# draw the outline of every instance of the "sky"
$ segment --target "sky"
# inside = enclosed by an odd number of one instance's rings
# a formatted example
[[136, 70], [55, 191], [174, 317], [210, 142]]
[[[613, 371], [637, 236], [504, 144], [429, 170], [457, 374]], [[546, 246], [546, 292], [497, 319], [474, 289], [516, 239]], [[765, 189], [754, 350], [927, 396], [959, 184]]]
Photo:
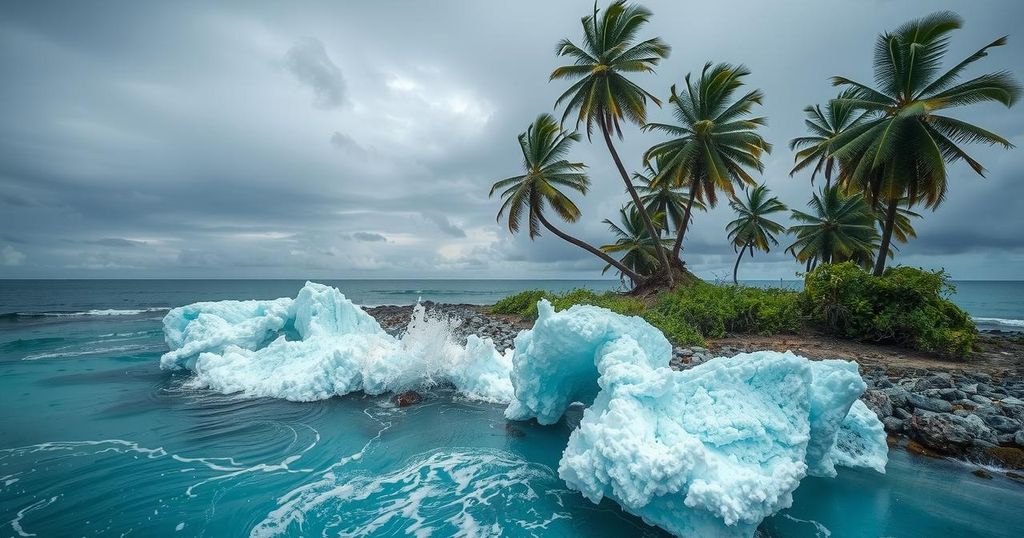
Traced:
[[[551, 70], [565, 63], [553, 53], [560, 38], [580, 39], [580, 18], [593, 9], [591, 2], [161, 2], [4, 2], [0, 12], [0, 278], [601, 278], [602, 261], [548, 233], [535, 240], [512, 234], [494, 218], [500, 202], [487, 196], [492, 181], [520, 173], [522, 158], [515, 138], [540, 113], [550, 112], [567, 83], [547, 80]], [[802, 108], [836, 95], [827, 78], [838, 74], [870, 83], [873, 44], [878, 33], [936, 10], [951, 9], [965, 17], [964, 29], [954, 33], [949, 60], [957, 61], [1001, 35], [1010, 34], [1009, 43], [972, 67], [972, 74], [1007, 69], [1024, 77], [1024, 1], [743, 1], [648, 1], [654, 17], [642, 35], [661, 37], [674, 48], [655, 74], [634, 79], [658, 97], [709, 61], [745, 64], [753, 71], [746, 82], [765, 91], [766, 139], [775, 146], [761, 180], [792, 208], [804, 209], [812, 193], [808, 174], [788, 175], [794, 158], [787, 141], [804, 133]], [[988, 169], [984, 179], [960, 163], [950, 167], [948, 201], [916, 223], [919, 238], [899, 247], [896, 263], [946, 270], [956, 279], [1024, 279], [1024, 152], [972, 145], [969, 152]], [[587, 163], [593, 189], [577, 199], [583, 218], [562, 229], [595, 245], [611, 242], [604, 218], [614, 218], [627, 197], [602, 140], [584, 141], [573, 149], [571, 159]], [[725, 236], [731, 209], [725, 203], [695, 217], [682, 257], [703, 279], [729, 278], [735, 255]], [[957, 115], [1024, 145], [1024, 108], [985, 103], [957, 111]], [[740, 279], [795, 279], [801, 268], [784, 250], [791, 239], [783, 237], [779, 247], [742, 262]], [[627, 169], [641, 170], [643, 151], [661, 138], [631, 125], [617, 144]], [[669, 111], [651, 106], [649, 120], [670, 121]]]

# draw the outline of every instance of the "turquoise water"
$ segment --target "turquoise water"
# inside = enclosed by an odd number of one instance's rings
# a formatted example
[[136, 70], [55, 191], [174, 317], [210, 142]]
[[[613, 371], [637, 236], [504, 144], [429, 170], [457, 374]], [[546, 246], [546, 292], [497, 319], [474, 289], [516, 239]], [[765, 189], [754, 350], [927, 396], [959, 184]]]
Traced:
[[[124, 535], [149, 536], [326, 535], [454, 535], [458, 530], [513, 536], [662, 536], [609, 501], [595, 506], [564, 486], [555, 473], [560, 452], [581, 414], [578, 408], [564, 421], [550, 428], [504, 421], [502, 407], [459, 399], [445, 390], [435, 391], [423, 405], [398, 409], [385, 398], [352, 396], [311, 403], [239, 398], [183, 388], [184, 375], [160, 372], [156, 360], [166, 348], [162, 340], [160, 307], [196, 300], [293, 295], [300, 284], [281, 282], [169, 282], [151, 287], [149, 282], [132, 281], [38, 289], [11, 282], [0, 283], [0, 312], [45, 311], [64, 315], [0, 316], [0, 536]], [[796, 492], [794, 507], [765, 522], [761, 531], [768, 536], [1017, 536], [1024, 523], [1024, 487], [1000, 476], [986, 481], [967, 472], [973, 468], [957, 463], [921, 459], [901, 451], [891, 451], [887, 476], [844, 469], [837, 480], [807, 479]]]

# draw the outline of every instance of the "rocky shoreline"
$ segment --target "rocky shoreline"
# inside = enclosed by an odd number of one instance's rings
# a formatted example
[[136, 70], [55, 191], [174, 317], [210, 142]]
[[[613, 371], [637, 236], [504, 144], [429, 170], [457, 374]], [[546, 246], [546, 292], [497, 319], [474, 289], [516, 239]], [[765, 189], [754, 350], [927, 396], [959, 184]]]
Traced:
[[[878, 415], [890, 437], [891, 443], [918, 454], [935, 457], [951, 457], [1007, 469], [1007, 476], [1024, 483], [1024, 337], [1018, 333], [982, 333], [980, 338], [982, 350], [977, 361], [955, 363], [876, 346], [854, 344], [815, 337], [790, 337], [770, 339], [738, 335], [712, 343], [711, 347], [674, 347], [670, 366], [680, 370], [700, 364], [714, 357], [767, 349], [788, 349], [811, 358], [840, 358], [857, 361], [868, 387], [861, 399]], [[514, 317], [487, 314], [485, 306], [424, 302], [426, 311], [459, 320], [458, 332], [492, 338], [499, 350], [512, 347], [516, 334], [532, 324]], [[413, 306], [379, 306], [365, 309], [388, 331], [396, 334], [404, 330], [411, 316]], [[989, 471], [980, 468], [974, 473], [983, 478], [992, 476]]]

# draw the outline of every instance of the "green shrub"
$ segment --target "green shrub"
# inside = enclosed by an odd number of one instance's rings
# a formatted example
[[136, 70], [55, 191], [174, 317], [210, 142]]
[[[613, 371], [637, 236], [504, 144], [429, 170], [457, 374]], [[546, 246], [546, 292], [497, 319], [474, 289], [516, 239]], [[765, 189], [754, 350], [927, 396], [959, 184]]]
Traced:
[[696, 283], [659, 296], [652, 307], [647, 307], [643, 300], [611, 292], [598, 293], [585, 289], [575, 289], [558, 295], [538, 290], [524, 292], [504, 298], [491, 308], [492, 313], [517, 315], [531, 319], [537, 317], [536, 302], [546, 297], [558, 312], [578, 304], [588, 304], [606, 308], [620, 314], [641, 316], [664, 333], [669, 340], [680, 345], [703, 345], [706, 338], [720, 338], [731, 332], [768, 334], [796, 331], [800, 325], [800, 313], [796, 293], [788, 290], [751, 288], [732, 286], [718, 286], [705, 283]]
[[801, 301], [803, 308], [813, 323], [839, 336], [877, 343], [888, 343], [953, 357], [965, 357], [970, 353], [976, 334], [976, 329], [970, 317], [946, 298], [954, 290], [943, 271], [932, 272], [908, 267], [888, 268], [882, 277], [872, 276], [853, 263], [847, 263], [820, 266], [807, 274]]
[[659, 297], [653, 309], [662, 318], [676, 319], [688, 324], [706, 338], [722, 338], [728, 333], [753, 333], [766, 335], [782, 332], [794, 332], [800, 328], [801, 322], [798, 294], [790, 290], [716, 285], [705, 283], [697, 283], [691, 286], [680, 287]]
[[528, 290], [512, 295], [506, 297], [496, 302], [489, 310], [493, 314], [515, 315], [527, 318], [537, 318], [536, 303], [543, 298], [550, 298], [550, 294], [543, 290]]

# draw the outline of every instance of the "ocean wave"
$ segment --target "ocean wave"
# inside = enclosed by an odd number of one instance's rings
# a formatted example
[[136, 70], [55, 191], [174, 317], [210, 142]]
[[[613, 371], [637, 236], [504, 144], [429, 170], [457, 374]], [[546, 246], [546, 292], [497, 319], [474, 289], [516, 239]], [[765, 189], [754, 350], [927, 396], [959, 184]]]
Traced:
[[1024, 320], [1016, 319], [995, 318], [985, 317], [974, 317], [973, 320], [978, 324], [999, 326], [1020, 329], [1024, 329]]
[[9, 320], [14, 321], [23, 318], [44, 318], [51, 317], [66, 318], [89, 317], [122, 316], [129, 316], [140, 315], [148, 313], [165, 312], [171, 310], [167, 307], [148, 307], [136, 309], [93, 309], [82, 311], [55, 311], [33, 312], [12, 312], [0, 314], [0, 320]]
[[112, 353], [139, 352], [147, 352], [160, 351], [161, 347], [134, 345], [125, 345], [123, 346], [117, 346], [101, 348], [82, 350], [56, 351], [31, 355], [23, 357], [22, 360], [29, 361], [58, 358], [71, 358]]

